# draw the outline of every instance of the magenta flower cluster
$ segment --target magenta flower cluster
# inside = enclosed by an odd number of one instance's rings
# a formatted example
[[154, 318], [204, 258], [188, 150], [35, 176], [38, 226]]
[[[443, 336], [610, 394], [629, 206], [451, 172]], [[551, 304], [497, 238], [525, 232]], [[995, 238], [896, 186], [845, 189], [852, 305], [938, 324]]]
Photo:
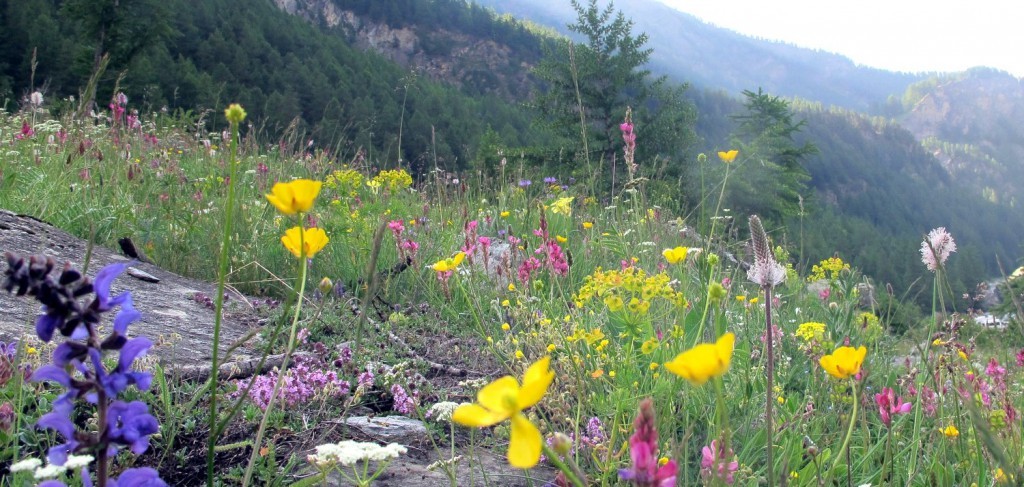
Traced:
[[634, 423], [634, 432], [629, 441], [632, 464], [630, 468], [619, 470], [620, 479], [628, 481], [639, 487], [671, 487], [676, 484], [677, 466], [675, 460], [670, 460], [663, 465], [659, 465], [657, 454], [657, 447], [658, 434], [656, 428], [653, 401], [648, 397], [639, 404], [639, 411]]
[[[339, 397], [348, 394], [350, 390], [350, 382], [340, 379], [334, 370], [325, 369], [316, 359], [299, 356], [295, 360], [294, 366], [289, 369], [282, 381], [280, 396], [288, 407], [295, 407], [325, 394], [329, 397]], [[236, 382], [237, 388], [234, 397], [239, 395], [248, 387], [248, 397], [262, 410], [266, 410], [272, 394], [280, 371], [276, 370], [254, 377], [247, 381], [241, 380]]]

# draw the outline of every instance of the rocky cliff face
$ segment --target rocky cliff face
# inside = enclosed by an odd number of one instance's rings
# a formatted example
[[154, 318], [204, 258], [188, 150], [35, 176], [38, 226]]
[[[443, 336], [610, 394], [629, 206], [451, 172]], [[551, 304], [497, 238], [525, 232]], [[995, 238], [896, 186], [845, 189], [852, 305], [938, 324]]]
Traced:
[[363, 50], [371, 50], [400, 65], [424, 76], [458, 86], [477, 93], [489, 93], [508, 98], [522, 98], [528, 94], [530, 87], [529, 72], [533, 63], [515, 60], [510, 47], [489, 39], [473, 37], [462, 33], [443, 29], [437, 30], [422, 29], [415, 25], [395, 26], [369, 20], [340, 7], [332, 0], [273, 0], [278, 8], [290, 14], [299, 16], [313, 24], [330, 29], [337, 29], [340, 35], [345, 35], [352, 44]]
[[1024, 81], [1006, 73], [988, 69], [978, 68], [960, 74], [929, 80], [911, 88], [905, 101], [913, 104], [900, 122], [922, 142], [955, 178], [969, 185], [975, 185], [990, 200], [1012, 204], [1024, 199]]

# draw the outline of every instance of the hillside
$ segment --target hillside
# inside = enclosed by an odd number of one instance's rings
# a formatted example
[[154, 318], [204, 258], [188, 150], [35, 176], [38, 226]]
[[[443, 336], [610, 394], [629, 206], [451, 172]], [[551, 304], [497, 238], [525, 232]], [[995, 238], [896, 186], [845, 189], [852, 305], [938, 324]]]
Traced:
[[[676, 82], [689, 82], [698, 87], [723, 90], [735, 96], [745, 89], [763, 88], [768, 92], [787, 97], [796, 97], [863, 111], [875, 111], [883, 105], [889, 96], [902, 94], [908, 85], [924, 78], [921, 74], [896, 73], [857, 65], [844, 56], [749, 37], [705, 23], [693, 16], [673, 9], [654, 0], [632, 0], [616, 3], [635, 23], [638, 31], [647, 33], [650, 38], [649, 46], [654, 49], [650, 67], [654, 72], [667, 75]], [[480, 4], [552, 27], [566, 34], [565, 25], [576, 17], [568, 1], [526, 0], [511, 2], [496, 0], [475, 0]]]
[[901, 100], [905, 111], [899, 118], [900, 123], [915, 135], [932, 153], [955, 179], [977, 190], [991, 201], [1017, 207], [1024, 198], [1024, 81], [1006, 73], [989, 69], [978, 68], [962, 73], [930, 78], [910, 86]]

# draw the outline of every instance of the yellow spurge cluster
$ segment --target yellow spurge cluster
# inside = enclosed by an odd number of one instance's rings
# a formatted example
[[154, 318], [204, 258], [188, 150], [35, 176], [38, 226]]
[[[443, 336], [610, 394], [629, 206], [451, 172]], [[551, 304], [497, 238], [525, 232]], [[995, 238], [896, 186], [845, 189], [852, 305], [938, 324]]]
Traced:
[[363, 175], [357, 171], [343, 166], [343, 168], [335, 171], [325, 178], [324, 184], [330, 188], [337, 190], [341, 194], [351, 197], [355, 196], [363, 184]]
[[832, 280], [836, 280], [841, 272], [850, 270], [850, 265], [838, 257], [831, 257], [821, 261], [819, 264], [813, 266], [811, 274], [808, 278], [809, 282], [825, 279]]
[[646, 314], [653, 300], [661, 298], [679, 306], [686, 305], [682, 293], [675, 291], [670, 284], [671, 279], [663, 272], [649, 277], [642, 269], [630, 267], [623, 270], [612, 270], [608, 271], [598, 268], [590, 275], [585, 277], [583, 286], [578, 291], [575, 298], [577, 306], [582, 307], [593, 299], [600, 298], [609, 311], [616, 312], [624, 308], [635, 314]]
[[567, 216], [571, 216], [572, 208], [570, 207], [575, 197], [563, 197], [557, 199], [546, 207], [554, 214], [562, 214]]
[[[300, 179], [285, 183], [276, 183], [270, 193], [266, 195], [267, 200], [284, 215], [296, 215], [297, 220], [302, 222], [302, 215], [310, 210], [321, 188], [321, 182], [304, 179]], [[298, 258], [311, 258], [326, 246], [329, 240], [323, 229], [314, 227], [306, 228], [296, 226], [287, 230], [281, 240], [286, 249]]]
[[393, 192], [410, 187], [413, 181], [410, 175], [402, 169], [396, 169], [394, 170], [382, 170], [366, 184], [372, 188], [386, 188], [388, 191]]
[[824, 332], [826, 328], [826, 324], [819, 322], [805, 322], [798, 326], [795, 335], [800, 338], [805, 342], [809, 342], [813, 340], [822, 341], [824, 337]]

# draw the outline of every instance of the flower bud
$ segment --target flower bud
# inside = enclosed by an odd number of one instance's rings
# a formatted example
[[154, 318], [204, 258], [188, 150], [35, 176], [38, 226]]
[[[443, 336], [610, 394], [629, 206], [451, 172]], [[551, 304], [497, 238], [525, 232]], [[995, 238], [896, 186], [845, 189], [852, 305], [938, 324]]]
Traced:
[[572, 441], [566, 434], [559, 432], [555, 432], [551, 438], [551, 448], [557, 453], [562, 456], [566, 456], [571, 452], [572, 446]]
[[230, 123], [237, 124], [242, 122], [246, 118], [246, 113], [242, 106], [238, 104], [231, 104], [225, 111], [225, 115], [227, 119]]
[[332, 280], [328, 277], [324, 277], [320, 282], [318, 286], [319, 291], [324, 295], [329, 294], [333, 290], [334, 286]]
[[707, 159], [707, 155], [704, 153], [699, 153], [697, 157], [697, 161], [700, 163], [706, 163]]

